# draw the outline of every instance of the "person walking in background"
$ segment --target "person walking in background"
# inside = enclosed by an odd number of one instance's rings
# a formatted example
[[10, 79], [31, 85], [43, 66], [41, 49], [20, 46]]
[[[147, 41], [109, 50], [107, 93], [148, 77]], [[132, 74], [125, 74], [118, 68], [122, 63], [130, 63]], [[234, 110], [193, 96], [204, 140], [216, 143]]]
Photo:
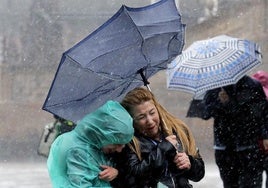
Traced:
[[[266, 96], [266, 99], [268, 99], [268, 72], [262, 71], [264, 70], [260, 70], [253, 74], [252, 77], [253, 78], [260, 82], [262, 86]], [[263, 147], [263, 151], [265, 156], [264, 163], [264, 169], [266, 173], [266, 187], [268, 188], [268, 139], [263, 139], [262, 143]]]
[[258, 142], [260, 138], [267, 139], [268, 137], [268, 108], [266, 98], [261, 86], [258, 82], [248, 76], [244, 76], [236, 84], [214, 89], [207, 92], [203, 100], [205, 109], [203, 113], [202, 118], [206, 120], [214, 117], [214, 138], [215, 160], [220, 172], [221, 179], [225, 188], [241, 187], [262, 188], [263, 157]]
[[113, 167], [113, 163], [108, 156], [109, 153], [117, 152], [121, 152], [125, 144], [127, 144], [132, 139], [134, 132], [132, 124], [133, 120], [129, 114], [118, 102], [112, 101], [108, 101], [104, 105], [93, 112], [87, 115], [81, 120], [78, 123], [74, 130], [65, 133], [57, 137], [52, 145], [47, 162], [48, 169], [53, 188], [80, 187], [111, 187], [110, 182], [118, 175], [118, 170]]
[[58, 136], [66, 132], [68, 132], [74, 129], [76, 125], [76, 124], [71, 121], [63, 119], [56, 115], [53, 115], [54, 119], [55, 119], [53, 123], [48, 123], [50, 124], [45, 125], [44, 130], [41, 136], [38, 147], [37, 151], [38, 155], [45, 156], [43, 157], [48, 157], [51, 145]]
[[62, 134], [70, 131], [74, 129], [76, 125], [76, 124], [69, 120], [64, 119], [56, 115], [54, 115], [55, 121], [56, 123], [57, 121], [57, 124], [55, 128], [56, 128], [58, 132], [58, 136]]
[[153, 94], [148, 90], [144, 88], [136, 88], [129, 92], [128, 92], [121, 102], [122, 106], [129, 112], [133, 119], [133, 124], [135, 131], [135, 138], [123, 150], [117, 157], [117, 167], [119, 171], [119, 175], [115, 183], [114, 187], [126, 187], [130, 188], [135, 187], [143, 188], [148, 187], [155, 187], [160, 186], [172, 188], [179, 187], [183, 188], [192, 187], [188, 180], [199, 181], [204, 177], [205, 171], [204, 162], [200, 155], [195, 143], [193, 136], [189, 128], [180, 120], [172, 115], [161, 106], [156, 100]]

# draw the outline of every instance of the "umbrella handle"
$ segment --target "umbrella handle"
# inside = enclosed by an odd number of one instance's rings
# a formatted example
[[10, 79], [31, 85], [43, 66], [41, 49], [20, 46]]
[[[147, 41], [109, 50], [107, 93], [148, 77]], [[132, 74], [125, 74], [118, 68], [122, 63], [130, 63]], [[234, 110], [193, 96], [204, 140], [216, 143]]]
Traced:
[[144, 86], [146, 86], [150, 92], [151, 90], [148, 84], [150, 84], [150, 83], [147, 79], [144, 74], [144, 69], [142, 69], [144, 68], [140, 69], [136, 72], [139, 73], [141, 76], [142, 80], [144, 84]]

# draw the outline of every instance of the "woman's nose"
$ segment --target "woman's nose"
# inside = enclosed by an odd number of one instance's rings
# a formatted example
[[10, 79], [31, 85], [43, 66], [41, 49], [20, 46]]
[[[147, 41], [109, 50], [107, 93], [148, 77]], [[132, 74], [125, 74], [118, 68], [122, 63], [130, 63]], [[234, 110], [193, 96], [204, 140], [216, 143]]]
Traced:
[[147, 116], [146, 119], [147, 119], [147, 123], [149, 123], [149, 124], [153, 122], [153, 117], [151, 116]]

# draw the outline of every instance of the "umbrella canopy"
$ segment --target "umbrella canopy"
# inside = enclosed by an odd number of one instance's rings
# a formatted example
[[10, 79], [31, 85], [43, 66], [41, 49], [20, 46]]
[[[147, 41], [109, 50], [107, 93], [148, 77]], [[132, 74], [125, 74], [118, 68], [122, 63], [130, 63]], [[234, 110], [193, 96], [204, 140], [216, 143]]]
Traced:
[[186, 116], [187, 117], [196, 117], [201, 118], [203, 117], [203, 113], [205, 109], [205, 103], [204, 105], [203, 100], [202, 100], [195, 99], [191, 100]]
[[123, 5], [117, 13], [96, 30], [63, 54], [52, 84], [42, 109], [66, 119], [76, 122], [86, 115], [105, 103], [109, 99], [120, 100], [124, 93], [138, 86], [149, 84], [147, 79], [160, 70], [165, 69], [168, 62], [181, 52], [184, 45], [184, 37], [185, 25], [181, 23], [181, 17], [176, 7], [174, 0], [163, 0], [156, 3], [145, 7], [135, 8], [131, 8]]
[[221, 35], [210, 39], [198, 41], [195, 42], [179, 55], [168, 65], [167, 74], [167, 88], [175, 90], [179, 90], [194, 94], [194, 98], [199, 98], [208, 90], [236, 83], [241, 78], [255, 67], [261, 63], [261, 54], [259, 45], [249, 40], [234, 38], [226, 35]]

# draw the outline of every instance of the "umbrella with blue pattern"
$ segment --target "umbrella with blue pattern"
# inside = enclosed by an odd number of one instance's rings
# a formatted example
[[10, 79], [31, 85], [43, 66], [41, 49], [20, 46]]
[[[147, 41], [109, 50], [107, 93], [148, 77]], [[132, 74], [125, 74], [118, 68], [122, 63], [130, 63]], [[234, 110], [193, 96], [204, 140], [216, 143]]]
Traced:
[[168, 64], [167, 73], [167, 87], [172, 90], [178, 90], [187, 92], [193, 94], [195, 98], [202, 98], [203, 94], [208, 90], [236, 83], [241, 78], [257, 66], [261, 64], [261, 55], [260, 46], [256, 43], [249, 40], [236, 38], [225, 35], [221, 35], [205, 40], [196, 41], [180, 54], [170, 63]]

